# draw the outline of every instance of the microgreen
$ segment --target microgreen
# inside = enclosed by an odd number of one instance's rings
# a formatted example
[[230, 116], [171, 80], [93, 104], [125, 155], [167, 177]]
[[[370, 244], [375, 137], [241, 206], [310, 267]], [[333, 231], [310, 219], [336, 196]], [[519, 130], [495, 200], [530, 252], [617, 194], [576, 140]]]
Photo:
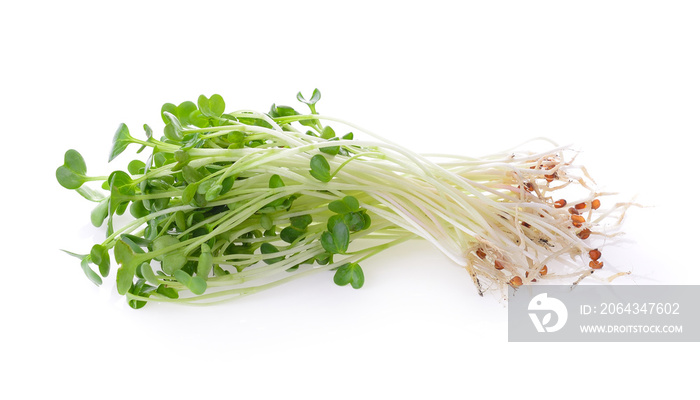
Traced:
[[329, 163], [323, 155], [317, 154], [312, 157], [310, 161], [310, 175], [322, 182], [328, 182], [331, 180], [330, 167]]
[[336, 270], [334, 277], [334, 281], [337, 285], [342, 286], [347, 285], [349, 282], [353, 288], [358, 289], [362, 287], [364, 283], [364, 273], [361, 267], [356, 263], [349, 263], [341, 266]]
[[336, 219], [329, 221], [328, 230], [323, 232], [321, 238], [321, 243], [324, 249], [330, 253], [335, 254], [343, 254], [346, 252], [349, 245], [350, 237], [350, 232], [348, 226], [342, 221]]
[[130, 134], [127, 126], [122, 123], [114, 134], [113, 141], [112, 149], [110, 153], [109, 160], [110, 162], [114, 159], [119, 155], [126, 149], [128, 145], [135, 142], [134, 138]]
[[186, 272], [182, 270], [175, 270], [173, 275], [177, 280], [179, 282], [185, 286], [193, 293], [197, 295], [201, 295], [206, 291], [207, 285], [206, 281], [200, 276], [191, 276]]
[[[141, 146], [125, 170], [114, 170], [106, 176], [89, 176], [84, 158], [77, 150], [68, 150], [56, 172], [57, 183], [94, 203], [89, 220], [98, 228], [107, 220], [106, 238], [84, 254], [65, 252], [79, 259], [81, 270], [97, 286], [116, 269], [116, 287], [132, 308], [139, 309], [149, 302], [206, 303], [227, 300], [262, 290], [313, 272], [332, 271], [335, 284], [361, 288], [366, 277], [359, 263], [404, 241], [422, 237], [468, 271], [481, 294], [483, 281], [516, 286], [542, 278], [554, 261], [589, 253], [588, 238], [599, 223], [595, 216], [600, 203], [593, 191], [576, 206], [590, 213], [570, 215], [563, 200], [554, 201], [551, 193], [568, 186], [590, 187], [562, 155], [565, 147], [539, 153], [505, 153], [482, 160], [457, 156], [426, 157], [386, 142], [359, 140], [344, 128], [378, 137], [351, 124], [317, 113], [321, 92], [316, 88], [307, 99], [300, 91], [296, 97], [311, 113], [275, 103], [266, 114], [253, 111], [227, 111], [222, 95], [200, 95], [195, 102], [166, 103], [160, 109], [163, 136], [158, 140], [150, 126], [143, 125], [145, 138], [134, 137], [124, 123], [117, 128], [107, 160], [111, 162], [133, 143]], [[569, 260], [563, 262], [562, 276], [577, 276]], [[593, 252], [591, 268], [601, 269], [600, 253]], [[151, 154], [138, 155], [147, 148]]]

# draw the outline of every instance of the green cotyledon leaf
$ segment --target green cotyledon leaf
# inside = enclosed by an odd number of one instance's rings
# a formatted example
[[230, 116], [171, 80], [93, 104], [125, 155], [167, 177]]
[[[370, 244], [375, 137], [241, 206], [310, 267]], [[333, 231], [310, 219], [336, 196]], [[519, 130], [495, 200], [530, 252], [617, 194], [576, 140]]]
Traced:
[[310, 163], [310, 175], [322, 182], [328, 182], [331, 180], [330, 167], [329, 163], [323, 155], [317, 154], [311, 158]]
[[81, 154], [77, 150], [69, 149], [64, 156], [64, 164], [56, 169], [56, 179], [64, 188], [71, 189], [78, 189], [88, 180], [86, 176], [87, 168], [84, 160]]
[[336, 270], [334, 277], [334, 281], [337, 285], [342, 286], [346, 285], [349, 283], [353, 288], [358, 289], [362, 287], [364, 283], [364, 274], [362, 268], [356, 263], [349, 263], [343, 265]]
[[118, 128], [114, 135], [113, 140], [112, 148], [110, 152], [109, 159], [110, 162], [116, 158], [120, 154], [128, 147], [128, 145], [134, 142], [134, 138], [130, 134], [127, 126], [123, 122]]

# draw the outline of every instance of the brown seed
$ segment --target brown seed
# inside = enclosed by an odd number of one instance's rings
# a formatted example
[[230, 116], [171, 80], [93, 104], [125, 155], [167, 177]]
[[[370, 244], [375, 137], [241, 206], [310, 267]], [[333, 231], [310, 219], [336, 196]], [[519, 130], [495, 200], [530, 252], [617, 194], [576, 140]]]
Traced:
[[600, 251], [598, 249], [594, 249], [590, 251], [589, 252], [589, 257], [594, 261], [598, 260], [601, 256], [602, 255]]
[[518, 276], [514, 276], [509, 282], [509, 284], [513, 287], [518, 287], [523, 285], [522, 278], [521, 278]]
[[575, 205], [575, 207], [577, 210], [581, 210], [585, 208], [586, 208], [586, 203], [579, 203]]
[[582, 230], [577, 234], [579, 238], [583, 239], [587, 239], [590, 236], [591, 232], [588, 228], [586, 228]]
[[577, 211], [574, 207], [570, 207], [568, 210], [569, 213], [573, 215], [578, 215], [580, 214], [578, 210]]
[[531, 226], [529, 223], [522, 221], [521, 224], [523, 227], [528, 228]]
[[595, 210], [599, 208], [601, 203], [600, 204], [600, 200], [596, 199], [594, 199], [591, 204], [591, 208]]
[[[526, 271], [526, 275], [525, 275], [527, 279], [529, 277], [529, 273], [530, 272]], [[536, 279], [532, 279], [531, 283], [532, 282], [536, 282], [537, 281]]]
[[603, 266], [603, 262], [597, 261], [598, 260], [593, 260], [589, 262], [589, 264], [590, 268], [595, 269], [601, 269]]
[[544, 265], [542, 269], [540, 271], [541, 276], [543, 276], [547, 275], [548, 269], [546, 265]]
[[555, 178], [554, 175], [545, 175], [545, 178], [548, 183], [549, 183], [553, 182]]
[[478, 249], [476, 252], [476, 255], [483, 260], [486, 256], [486, 254], [482, 249]]
[[505, 268], [499, 260], [495, 260], [494, 265], [497, 270], [501, 270]]
[[557, 208], [563, 208], [567, 203], [565, 199], [561, 199], [554, 202], [554, 207]]
[[530, 192], [534, 191], [534, 185], [532, 183], [528, 182], [524, 184], [524, 186], [526, 190]]
[[585, 221], [585, 218], [579, 215], [572, 215], [571, 218], [572, 222], [575, 227], [581, 227]]

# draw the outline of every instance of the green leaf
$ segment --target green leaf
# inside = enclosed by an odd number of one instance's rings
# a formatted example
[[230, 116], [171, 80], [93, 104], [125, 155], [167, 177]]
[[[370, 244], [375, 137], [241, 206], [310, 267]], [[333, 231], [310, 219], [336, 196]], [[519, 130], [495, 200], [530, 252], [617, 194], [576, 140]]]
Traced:
[[194, 168], [188, 165], [184, 165], [182, 169], [183, 176], [185, 180], [188, 184], [193, 184], [198, 182], [204, 178], [204, 175]]
[[99, 202], [103, 201], [106, 197], [105, 195], [101, 193], [94, 190], [87, 186], [81, 186], [74, 190], [78, 193], [84, 198], [90, 201], [95, 202]]
[[177, 280], [179, 282], [185, 286], [193, 293], [196, 295], [201, 295], [206, 291], [207, 285], [206, 281], [202, 277], [198, 276], [192, 276], [181, 270], [175, 270], [173, 275]]
[[193, 111], [197, 110], [197, 105], [190, 101], [186, 101], [178, 105], [176, 115], [182, 126], [185, 126], [191, 124], [190, 117]]
[[[207, 117], [199, 110], [195, 110], [190, 113], [189, 118], [191, 124], [199, 128], [203, 128], [209, 126], [209, 121]], [[194, 143], [199, 139], [195, 136], [192, 141], [189, 147], [196, 147]]]
[[340, 146], [327, 146], [329, 147], [325, 147], [319, 148], [319, 151], [324, 152], [322, 153], [328, 154], [334, 156], [339, 154], [341, 149]]
[[197, 190], [197, 193], [200, 194], [204, 195], [215, 183], [215, 179], [208, 179], [208, 180], [201, 182]]
[[110, 194], [113, 195], [116, 193], [121, 194], [127, 196], [131, 196], [135, 194], [135, 189], [134, 182], [131, 178], [126, 172], [122, 171], [113, 171], [109, 176], [109, 186]]
[[[140, 279], [128, 289], [128, 293], [138, 296], [145, 297], [149, 297], [155, 288], [149, 285], [147, 285], [145, 279]], [[146, 305], [147, 301], [135, 299], [128, 300], [128, 305], [134, 309], [140, 309]]]
[[356, 263], [349, 263], [343, 265], [336, 270], [334, 277], [334, 281], [337, 285], [342, 286], [347, 285], [349, 282], [353, 288], [358, 289], [362, 287], [364, 283], [364, 274], [362, 268]]
[[321, 138], [328, 139], [334, 138], [336, 135], [333, 129], [329, 126], [325, 126], [322, 130], [321, 134]]
[[187, 261], [186, 257], [182, 251], [176, 251], [167, 254], [162, 257], [161, 266], [164, 272], [171, 274], [175, 271], [181, 269], [185, 265]]
[[94, 283], [99, 286], [103, 282], [99, 275], [96, 274], [89, 266], [89, 262], [90, 256], [86, 254], [79, 254], [71, 252], [65, 250], [61, 250], [69, 255], [81, 259], [81, 267], [83, 271], [90, 281]]
[[169, 182], [163, 179], [159, 178], [152, 178], [145, 181], [141, 183], [146, 183], [148, 187], [148, 189], [153, 188], [159, 190], [170, 190], [172, 186]]
[[226, 194], [228, 192], [232, 189], [235, 181], [235, 177], [231, 176], [228, 176], [222, 181], [220, 195]]
[[181, 131], [176, 124], [169, 123], [167, 124], [166, 124], [163, 131], [166, 138], [170, 140], [178, 142], [182, 140], [183, 136]]
[[158, 285], [160, 284], [158, 280], [158, 279], [154, 273], [152, 268], [149, 262], [145, 262], [140, 265], [141, 272], [144, 278], [150, 283], [154, 285]]
[[99, 203], [91, 212], [91, 223], [96, 227], [100, 227], [104, 221], [108, 214], [109, 208], [109, 198], [106, 198]]
[[135, 193], [133, 182], [129, 176], [129, 175], [122, 171], [115, 171], [109, 176], [110, 188], [109, 207], [108, 216], [110, 216], [108, 223], [108, 234], [112, 234], [112, 217], [115, 213], [121, 215], [127, 208], [129, 201], [127, 197]]
[[177, 228], [181, 231], [185, 231], [188, 227], [186, 220], [185, 214], [182, 210], [175, 212], [175, 220]]
[[220, 194], [223, 188], [223, 186], [218, 184], [213, 184], [207, 190], [205, 194], [205, 199], [208, 201], [212, 201], [219, 197]]
[[221, 95], [217, 94], [213, 94], [209, 100], [209, 106], [211, 111], [214, 116], [218, 117], [222, 116], [225, 111], [225, 102]]
[[341, 219], [336, 219], [330, 227], [328, 231], [324, 231], [321, 236], [321, 243], [325, 250], [331, 253], [338, 254], [343, 254], [347, 251], [349, 244], [349, 239], [350, 233], [348, 228]]
[[201, 94], [198, 98], [197, 105], [202, 114], [209, 115], [211, 115], [211, 111], [209, 105], [209, 100], [206, 96], [202, 95]]
[[153, 154], [153, 162], [156, 168], [159, 168], [163, 166], [168, 162], [168, 158], [165, 153], [159, 152]]
[[64, 187], [68, 189], [78, 189], [83, 183], [87, 181], [85, 174], [86, 174], [86, 167], [84, 159], [77, 150], [69, 149], [64, 156], [64, 164], [56, 169], [56, 175], [57, 181]]
[[292, 217], [290, 219], [292, 227], [293, 226], [299, 229], [305, 229], [312, 222], [312, 218], [310, 214], [306, 214], [304, 215]]
[[[176, 248], [169, 252], [155, 257], [156, 260], [161, 261], [161, 268], [166, 274], [171, 275], [177, 270], [181, 269], [186, 264], [187, 258], [184, 252], [184, 248]], [[180, 244], [180, 242], [176, 237], [165, 235], [157, 238], [152, 242], [153, 251], [158, 252], [169, 247], [174, 247]]]
[[156, 290], [156, 293], [160, 294], [168, 298], [175, 299], [179, 298], [179, 294], [178, 293], [175, 289], [168, 287], [164, 284], [160, 284]]
[[111, 195], [118, 194], [129, 196], [135, 194], [135, 189], [133, 181], [129, 175], [125, 172], [117, 170], [111, 173], [109, 178]]
[[367, 212], [363, 212], [362, 214], [363, 220], [363, 225], [362, 230], [367, 229], [371, 226], [371, 219], [369, 215]]
[[214, 265], [213, 272], [214, 270], [214, 275], [217, 277], [228, 275], [230, 275], [230, 272], [226, 270], [225, 270], [218, 265]]
[[190, 204], [194, 198], [194, 197], [197, 193], [199, 184], [190, 184], [184, 189], [181, 200], [185, 204]]
[[331, 228], [330, 233], [332, 234], [334, 243], [337, 249], [343, 254], [347, 249], [349, 244], [349, 239], [350, 233], [348, 228], [344, 222], [338, 222]]
[[328, 208], [335, 213], [340, 214], [344, 214], [359, 211], [360, 207], [359, 202], [354, 196], [345, 196], [343, 199], [330, 202]]
[[116, 281], [117, 283], [117, 290], [120, 295], [123, 295], [127, 293], [132, 284], [136, 269], [138, 265], [131, 262], [126, 262], [120, 266], [117, 271]]
[[209, 117], [221, 117], [225, 110], [225, 103], [222, 97], [217, 94], [213, 94], [210, 99], [203, 95], [199, 96], [197, 104], [201, 113]]
[[64, 166], [59, 166], [56, 171], [56, 178], [60, 185], [67, 189], [76, 189], [80, 187], [85, 181], [84, 177], [76, 174]]
[[189, 162], [190, 158], [188, 151], [178, 150], [173, 153], [173, 155], [176, 162], [185, 164]]
[[197, 275], [205, 279], [210, 274], [213, 267], [213, 257], [211, 252], [211, 248], [204, 242], [201, 246], [201, 253], [198, 259], [197, 270]]
[[91, 259], [94, 264], [98, 265], [100, 273], [103, 277], [107, 277], [109, 273], [110, 267], [110, 257], [107, 248], [99, 244], [95, 244], [91, 249], [90, 256]]
[[245, 147], [245, 133], [239, 131], [235, 131], [230, 133], [226, 136], [226, 140], [231, 144], [227, 147], [230, 149], [236, 149]]
[[270, 230], [273, 226], [273, 221], [269, 214], [262, 214], [260, 218], [260, 222], [261, 226], [264, 230]]
[[306, 229], [300, 229], [294, 226], [290, 226], [283, 229], [280, 233], [280, 238], [284, 241], [288, 243], [292, 243], [302, 236], [306, 233]]
[[151, 245], [152, 241], [148, 239], [139, 236], [123, 233], [125, 234], [120, 235], [120, 239], [127, 243], [135, 253], [145, 253], [141, 247], [147, 247]]
[[135, 201], [131, 203], [130, 210], [130, 214], [136, 218], [139, 218], [147, 216], [150, 213], [148, 209], [146, 209], [143, 203], [143, 201]]
[[314, 90], [310, 99], [308, 100], [307, 101], [301, 93], [302, 92], [298, 92], [297, 97], [299, 101], [308, 105], [314, 105], [319, 101], [321, 97], [321, 93], [318, 89], [314, 89]]
[[118, 128], [114, 135], [112, 147], [109, 158], [110, 163], [114, 159], [126, 149], [129, 144], [133, 143], [134, 139], [130, 134], [127, 126], [123, 122]]
[[166, 103], [162, 106], [161, 111], [161, 116], [165, 124], [169, 124], [172, 120], [177, 114], [177, 106], [174, 104], [170, 103]]
[[273, 104], [270, 111], [269, 115], [274, 118], [283, 117], [288, 116], [299, 115], [299, 113], [291, 107], [287, 106], [280, 105], [278, 106], [274, 104]]
[[332, 263], [333, 253], [327, 252], [325, 252], [320, 254], [315, 257], [315, 261], [320, 265], [327, 265], [330, 263]]
[[335, 244], [333, 238], [332, 234], [328, 231], [324, 231], [321, 235], [320, 241], [322, 245], [323, 248], [328, 252], [332, 254], [336, 254], [340, 253], [340, 251]]
[[132, 248], [124, 241], [120, 239], [120, 240], [116, 241], [114, 248], [114, 253], [115, 261], [119, 264], [124, 264], [128, 263], [132, 260], [134, 256], [134, 252]]
[[132, 286], [134, 276], [139, 265], [138, 261], [131, 246], [121, 239], [116, 242], [114, 249], [114, 256], [117, 263], [121, 265], [118, 269], [116, 279], [118, 293], [122, 295], [126, 294]]
[[128, 165], [127, 169], [131, 175], [143, 174], [145, 168], [145, 164], [143, 161], [139, 160], [132, 160]]
[[[260, 249], [262, 254], [273, 254], [278, 252], [279, 250], [273, 245], [267, 242], [265, 242], [261, 245]], [[266, 264], [273, 264], [280, 261], [284, 260], [285, 256], [278, 256], [280, 257], [271, 258], [263, 260]]]
[[81, 260], [81, 267], [83, 271], [90, 281], [91, 281], [98, 286], [102, 284], [102, 280], [99, 275], [92, 270], [89, 265], [89, 263], [87, 257]]
[[285, 185], [282, 179], [279, 175], [275, 174], [270, 177], [269, 182], [269, 188], [275, 188], [284, 187]]
[[71, 170], [79, 174], [84, 175], [86, 174], [87, 170], [85, 162], [81, 154], [75, 150], [71, 149], [65, 152], [64, 159], [64, 165]]
[[[128, 301], [128, 305], [132, 308], [135, 309], [139, 309], [144, 307], [147, 303], [146, 301], [134, 299], [132, 299]], [[140, 294], [135, 294], [138, 295]]]
[[312, 157], [310, 163], [310, 175], [320, 181], [324, 182], [328, 182], [331, 180], [330, 167], [329, 163], [323, 155], [317, 154]]
[[327, 231], [331, 231], [335, 225], [339, 222], [344, 222], [344, 215], [340, 214], [336, 214], [332, 216], [327, 220]]
[[350, 230], [351, 231], [359, 231], [364, 229], [365, 222], [363, 218], [363, 213], [359, 212], [348, 213], [343, 215], [343, 220]]

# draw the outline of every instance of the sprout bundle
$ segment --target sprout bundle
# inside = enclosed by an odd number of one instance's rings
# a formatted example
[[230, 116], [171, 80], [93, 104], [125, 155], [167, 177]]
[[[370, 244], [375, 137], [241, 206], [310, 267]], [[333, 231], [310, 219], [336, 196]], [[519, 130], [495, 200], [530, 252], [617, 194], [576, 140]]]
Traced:
[[[568, 148], [558, 146], [539, 153], [512, 151], [483, 158], [443, 155], [421, 156], [346, 122], [318, 114], [315, 108], [321, 93], [316, 89], [308, 101], [300, 94], [296, 97], [308, 106], [310, 112], [301, 114], [291, 107], [275, 105], [266, 113], [245, 110], [227, 113], [220, 95], [200, 96], [197, 103], [165, 104], [161, 111], [165, 125], [161, 139], [156, 139], [151, 128], [144, 124], [146, 140], [136, 139], [122, 123], [114, 137], [110, 161], [132, 144], [151, 151], [146, 159], [129, 162], [127, 170], [98, 177], [89, 176], [82, 156], [75, 150], [66, 151], [64, 163], [55, 173], [61, 185], [96, 203], [90, 218], [95, 226], [106, 224], [107, 238], [85, 254], [75, 254], [87, 276], [98, 285], [116, 263], [117, 292], [127, 296], [130, 306], [140, 308], [150, 301], [206, 304], [243, 296], [316, 272], [332, 270], [334, 283], [359, 288], [365, 283], [361, 263], [372, 255], [411, 239], [426, 239], [470, 274], [480, 294], [491, 288], [515, 287], [539, 280], [556, 278], [576, 282], [603, 266], [600, 251], [589, 243], [591, 236], [605, 235], [600, 225], [618, 206], [604, 211], [584, 169], [573, 166]], [[134, 218], [116, 227], [114, 217], [128, 212]], [[558, 193], [573, 193], [572, 188], [580, 188], [578, 197], [567, 202]], [[92, 181], [101, 181], [101, 190], [89, 187]]]

